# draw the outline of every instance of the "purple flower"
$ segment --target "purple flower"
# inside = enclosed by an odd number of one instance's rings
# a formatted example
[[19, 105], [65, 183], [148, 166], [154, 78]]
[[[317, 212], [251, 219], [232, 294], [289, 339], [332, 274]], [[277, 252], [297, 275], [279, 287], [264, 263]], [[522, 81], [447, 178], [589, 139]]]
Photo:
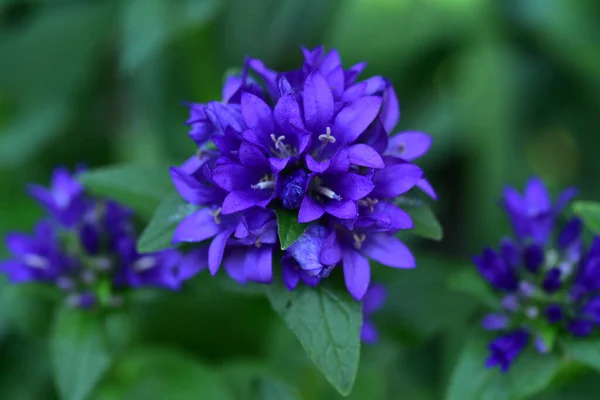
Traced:
[[363, 322], [361, 329], [361, 340], [366, 343], [373, 344], [379, 340], [379, 336], [378, 331], [374, 323], [370, 320], [370, 316], [382, 308], [387, 296], [387, 294], [384, 286], [372, 284], [370, 286], [362, 300]]
[[12, 255], [11, 259], [0, 263], [0, 272], [7, 274], [13, 283], [36, 282], [52, 283], [64, 293], [66, 305], [87, 309], [103, 306], [117, 306], [123, 302], [118, 294], [128, 288], [142, 286], [154, 286], [177, 290], [183, 282], [201, 270], [202, 265], [184, 263], [178, 251], [170, 250], [149, 254], [140, 254], [135, 250], [136, 234], [132, 212], [113, 201], [96, 199], [86, 194], [82, 186], [65, 170], [61, 168], [54, 171], [51, 190], [33, 184], [30, 189], [35, 199], [40, 200], [50, 215], [49, 219], [40, 221], [36, 226], [34, 236], [17, 233], [8, 234], [5, 242]]
[[83, 194], [83, 187], [69, 172], [66, 168], [60, 167], [54, 170], [52, 174], [51, 187], [47, 188], [36, 184], [29, 185], [29, 192], [32, 197], [39, 202], [52, 217], [56, 219], [62, 224], [72, 226], [78, 222], [82, 217], [89, 205]]
[[590, 335], [600, 324], [600, 243], [600, 238], [594, 238], [586, 253], [582, 238], [582, 222], [574, 217], [560, 230], [555, 226], [561, 211], [575, 194], [575, 189], [565, 190], [553, 206], [545, 188], [539, 179], [531, 179], [523, 197], [512, 188], [505, 189], [504, 204], [514, 228], [517, 240], [503, 240], [500, 251], [485, 249], [483, 255], [474, 258], [478, 271], [497, 291], [510, 293], [503, 296], [499, 307], [503, 312], [489, 314], [483, 321], [483, 329], [504, 332], [501, 336], [493, 340], [490, 345], [492, 355], [488, 360], [488, 366], [500, 365], [502, 370], [507, 370], [513, 360], [522, 350], [530, 337], [534, 337], [533, 344], [539, 354], [547, 354], [553, 350], [543, 338], [548, 331], [554, 331], [559, 334], [568, 332], [577, 337]]
[[523, 351], [529, 340], [529, 334], [524, 330], [520, 329], [499, 337], [492, 341], [489, 345], [490, 355], [486, 362], [486, 368], [492, 368], [498, 365], [503, 372], [507, 372], [517, 356]]
[[[413, 160], [425, 154], [431, 145], [431, 138], [423, 133], [406, 132], [389, 141], [388, 136], [399, 120], [398, 100], [390, 81], [379, 75], [359, 82], [358, 77], [364, 68], [364, 63], [345, 69], [336, 50], [327, 51], [320, 47], [312, 50], [303, 49], [304, 61], [300, 69], [284, 72], [273, 71], [258, 59], [247, 59], [240, 75], [229, 78], [223, 90], [223, 101], [192, 106], [193, 138], [200, 147], [199, 154], [180, 167], [171, 169], [172, 181], [183, 199], [200, 208], [180, 223], [175, 232], [173, 242], [199, 243], [208, 247], [207, 266], [214, 275], [222, 264], [229, 275], [241, 284], [250, 281], [268, 283], [272, 280], [273, 253], [277, 246], [276, 224], [273, 211], [281, 208], [296, 213], [298, 223], [311, 224], [295, 243], [280, 258], [284, 283], [291, 290], [302, 281], [311, 287], [327, 277], [332, 269], [341, 265], [349, 292], [359, 301], [364, 296], [370, 283], [369, 258], [391, 267], [410, 268], [415, 266], [415, 260], [407, 247], [394, 236], [398, 230], [414, 228], [410, 216], [396, 204], [396, 198], [417, 186], [435, 199], [435, 192]], [[264, 93], [251, 78], [250, 71], [262, 80]], [[259, 223], [251, 229], [244, 223], [252, 218]], [[207, 140], [213, 140], [215, 148], [205, 144]], [[253, 218], [258, 212], [268, 217]]]

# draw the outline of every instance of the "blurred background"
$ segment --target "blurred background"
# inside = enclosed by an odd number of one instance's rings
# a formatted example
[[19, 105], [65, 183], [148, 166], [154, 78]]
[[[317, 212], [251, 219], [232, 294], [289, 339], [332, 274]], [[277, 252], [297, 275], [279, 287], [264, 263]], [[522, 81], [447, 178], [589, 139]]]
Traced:
[[[122, 162], [143, 164], [178, 163], [195, 151], [184, 124], [188, 112], [181, 102], [219, 99], [225, 71], [242, 63], [245, 55], [261, 58], [275, 70], [296, 69], [302, 59], [300, 45], [338, 47], [345, 66], [368, 60], [368, 66], [362, 77], [381, 74], [393, 80], [401, 104], [402, 118], [397, 130], [421, 130], [435, 138], [431, 152], [419, 161], [440, 194], [435, 209], [445, 229], [444, 242], [413, 242], [420, 268], [406, 273], [375, 268], [375, 278], [389, 284], [390, 299], [377, 318], [383, 340], [376, 346], [364, 346], [359, 376], [351, 399], [441, 399], [466, 326], [477, 306], [470, 299], [445, 289], [448, 273], [469, 263], [470, 256], [487, 244], [495, 244], [509, 228], [497, 202], [505, 183], [522, 187], [529, 175], [538, 174], [555, 190], [577, 184], [582, 199], [600, 200], [600, 156], [600, 3], [596, 0], [192, 0], [50, 1], [0, 0], [0, 233], [30, 229], [42, 212], [24, 193], [27, 182], [47, 183], [52, 168], [59, 164], [72, 167], [81, 162], [93, 167]], [[95, 397], [119, 399], [122, 388], [144, 377], [142, 357], [180, 358], [209, 370], [222, 370], [229, 377], [272, 374], [293, 386], [304, 399], [329, 399], [337, 396], [303, 354], [301, 347], [280, 323], [264, 299], [225, 291], [221, 284], [202, 275], [178, 296], [149, 296], [129, 311], [127, 325], [136, 339], [138, 365], [133, 360], [112, 370]], [[51, 399], [56, 397], [46, 350], [53, 305], [0, 280], [0, 399]]]

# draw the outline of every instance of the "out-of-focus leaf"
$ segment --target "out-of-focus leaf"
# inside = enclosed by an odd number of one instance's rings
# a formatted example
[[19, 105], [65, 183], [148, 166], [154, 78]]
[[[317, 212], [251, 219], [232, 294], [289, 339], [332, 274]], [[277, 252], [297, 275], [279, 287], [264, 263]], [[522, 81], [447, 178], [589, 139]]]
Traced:
[[600, 233], [600, 203], [589, 201], [576, 201], [573, 205], [573, 211], [580, 217], [581, 217], [587, 227], [595, 234]]
[[308, 225], [298, 223], [298, 214], [289, 210], [279, 209], [274, 212], [276, 212], [278, 229], [278, 233], [281, 245], [281, 249], [284, 250], [293, 244], [302, 234]]
[[116, 165], [87, 171], [78, 176], [80, 182], [93, 194], [115, 200], [131, 208], [144, 217], [150, 218], [162, 200], [174, 191], [167, 168], [158, 166], [153, 168], [128, 165]]
[[107, 27], [114, 5], [107, 2], [81, 4], [66, 4], [60, 7], [45, 7], [34, 15], [20, 31], [2, 33], [3, 39], [0, 43], [0, 91], [7, 93], [7, 98], [15, 101], [17, 113], [15, 119], [0, 130], [0, 165], [16, 166], [26, 163], [42, 149], [54, 137], [59, 134], [68, 116], [75, 97], [90, 75], [103, 45], [109, 37], [110, 31]]
[[483, 278], [476, 272], [474, 268], [465, 268], [452, 274], [448, 280], [448, 285], [451, 290], [472, 295], [477, 298], [483, 303], [490, 307], [496, 307], [499, 303], [497, 297]]
[[443, 230], [433, 211], [427, 205], [420, 205], [416, 206], [405, 207], [404, 210], [410, 214], [414, 224], [414, 228], [411, 232], [424, 237], [438, 241], [443, 239]]
[[568, 340], [564, 340], [561, 344], [566, 358], [570, 360], [574, 360], [582, 363], [600, 372], [600, 340], [596, 339], [592, 339], [578, 340], [570, 339]]
[[90, 395], [112, 363], [114, 354], [106, 336], [102, 318], [98, 314], [64, 307], [60, 309], [56, 317], [51, 339], [51, 353], [56, 383], [62, 399], [69, 400], [84, 400]]
[[237, 400], [293, 400], [300, 399], [293, 389], [283, 382], [275, 377], [273, 371], [265, 365], [247, 361], [236, 361], [225, 365], [221, 369], [221, 373], [229, 389]]
[[362, 322], [361, 304], [356, 301], [344, 290], [339, 289], [325, 283], [315, 288], [305, 286], [301, 286], [290, 292], [282, 284], [272, 284], [267, 290], [267, 295], [274, 309], [283, 319], [288, 327], [297, 337], [310, 358], [321, 371], [332, 385], [343, 395], [349, 394], [354, 383], [358, 367], [360, 352], [360, 330]]
[[526, 399], [544, 390], [560, 370], [561, 364], [560, 358], [554, 355], [541, 355], [530, 349], [524, 351], [514, 362], [508, 373], [501, 373], [497, 368], [489, 369], [485, 367], [485, 361], [488, 356], [486, 339], [484, 333], [476, 329], [468, 336], [458, 361], [454, 369], [445, 400], [474, 399], [515, 400]]
[[371, 262], [372, 268], [373, 280], [384, 282], [389, 287], [387, 300], [383, 308], [375, 317], [380, 317], [386, 327], [406, 339], [413, 339], [417, 341], [427, 338], [443, 329], [456, 324], [463, 324], [474, 311], [478, 305], [471, 297], [462, 293], [458, 293], [448, 289], [447, 280], [450, 275], [462, 267], [461, 263], [442, 258], [417, 256], [417, 267], [413, 269], [400, 271]]
[[142, 233], [137, 244], [137, 248], [140, 253], [148, 253], [166, 249], [172, 247], [172, 241], [173, 233], [180, 221], [195, 211], [197, 207], [186, 202], [176, 192], [163, 199], [153, 215], [149, 223]]
[[149, 347], [147, 348], [140, 348], [125, 355], [115, 369], [116, 382], [104, 396], [100, 396], [101, 399], [138, 400], [160, 400], [164, 399], [175, 400], [191, 400], [200, 399], [229, 400], [233, 398], [218, 373], [199, 363], [188, 355], [177, 350], [161, 347]]
[[123, 34], [121, 68], [128, 73], [132, 73], [150, 61], [153, 56], [179, 35], [190, 29], [198, 29], [215, 17], [221, 3], [217, 0], [182, 0], [178, 1], [164, 0], [132, 0], [123, 3], [123, 20], [122, 24]]

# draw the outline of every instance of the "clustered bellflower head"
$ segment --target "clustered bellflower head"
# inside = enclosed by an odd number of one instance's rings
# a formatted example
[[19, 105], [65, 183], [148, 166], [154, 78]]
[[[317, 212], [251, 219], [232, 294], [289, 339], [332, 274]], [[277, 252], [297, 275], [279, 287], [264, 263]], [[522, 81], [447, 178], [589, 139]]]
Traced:
[[556, 335], [564, 334], [579, 337], [590, 335], [600, 326], [600, 237], [595, 238], [587, 249], [582, 240], [582, 222], [577, 218], [570, 219], [561, 227], [557, 227], [560, 213], [577, 192], [572, 188], [563, 192], [554, 203], [542, 182], [536, 177], [528, 182], [524, 195], [511, 188], [506, 188], [504, 195], [504, 205], [513, 226], [516, 240], [504, 239], [499, 250], [485, 249], [482, 255], [473, 258], [480, 274], [502, 297], [500, 311], [486, 315], [482, 322], [484, 329], [501, 333], [489, 344], [490, 355], [486, 364], [489, 368], [497, 366], [503, 371], [507, 371], [515, 359], [530, 343], [541, 354], [550, 353]]
[[[224, 85], [222, 100], [200, 104], [190, 103], [189, 134], [199, 147], [198, 152], [182, 165], [171, 169], [173, 183], [183, 199], [201, 208], [182, 221], [174, 232], [173, 243], [199, 243], [206, 256], [204, 263], [213, 275], [222, 266], [231, 277], [241, 283], [250, 282], [271, 283], [274, 275], [273, 265], [281, 265], [281, 275], [288, 289], [293, 290], [300, 283], [314, 287], [336, 267], [342, 268], [348, 290], [358, 301], [364, 297], [370, 282], [369, 258], [393, 268], [413, 268], [415, 261], [409, 249], [395, 235], [398, 231], [413, 228], [411, 217], [397, 205], [397, 198], [416, 186], [433, 198], [437, 196], [421, 169], [411, 162], [426, 153], [431, 143], [430, 136], [419, 132], [405, 132], [390, 136], [399, 119], [398, 100], [389, 80], [379, 76], [363, 80], [357, 78], [367, 64], [361, 63], [345, 69], [336, 50], [326, 52], [321, 46], [313, 50], [303, 49], [304, 61], [300, 69], [284, 72], [271, 71], [261, 60], [247, 59], [239, 76], [229, 77]], [[291, 213], [296, 224], [305, 224], [306, 231], [280, 255], [276, 215], [278, 211]]]
[[183, 258], [175, 249], [148, 254], [139, 254], [136, 250], [136, 234], [132, 212], [113, 201], [96, 199], [86, 194], [82, 186], [67, 169], [58, 168], [53, 171], [51, 188], [31, 184], [29, 191], [33, 198], [40, 203], [47, 212], [47, 216], [36, 224], [33, 234], [11, 233], [6, 236], [6, 244], [13, 257], [0, 263], [0, 270], [14, 283], [38, 282], [54, 285], [64, 293], [67, 304], [73, 307], [89, 309], [99, 306], [118, 306], [123, 302], [121, 295], [125, 287], [153, 286], [177, 290], [183, 281], [196, 273], [199, 267], [193, 258], [198, 256], [195, 252]]

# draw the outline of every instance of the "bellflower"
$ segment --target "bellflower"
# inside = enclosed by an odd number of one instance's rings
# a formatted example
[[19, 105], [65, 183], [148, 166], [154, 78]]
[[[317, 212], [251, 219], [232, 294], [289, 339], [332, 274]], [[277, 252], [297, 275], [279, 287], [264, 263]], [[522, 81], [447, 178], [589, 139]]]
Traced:
[[171, 250], [148, 254], [139, 254], [135, 247], [136, 235], [132, 212], [113, 201], [97, 199], [87, 194], [75, 178], [65, 168], [57, 168], [53, 173], [52, 184], [49, 190], [36, 184], [30, 187], [31, 195], [50, 213], [46, 218], [37, 223], [33, 235], [21, 233], [11, 233], [6, 236], [6, 245], [12, 255], [11, 259], [0, 263], [0, 272], [6, 274], [12, 283], [40, 282], [54, 285], [64, 293], [66, 303], [74, 307], [91, 308], [99, 305], [108, 306], [121, 304], [121, 294], [127, 287], [154, 286], [177, 290], [183, 281], [201, 269], [203, 265], [189, 262], [194, 253], [182, 259], [178, 252]]
[[[393, 268], [412, 268], [416, 263], [408, 248], [395, 236], [398, 231], [413, 228], [411, 217], [397, 205], [397, 198], [416, 186], [435, 199], [435, 193], [421, 169], [411, 162], [426, 153], [431, 143], [431, 137], [417, 132], [405, 132], [388, 139], [399, 119], [398, 99], [389, 80], [377, 76], [361, 81], [357, 78], [367, 64], [359, 64], [344, 70], [338, 51], [319, 48], [312, 50], [303, 49], [304, 63], [296, 70], [280, 72], [270, 69], [259, 59], [247, 59], [240, 75], [227, 80], [222, 101], [192, 106], [192, 137], [200, 147], [199, 152], [180, 167], [171, 169], [173, 183], [182, 197], [191, 204], [198, 206], [198, 211], [182, 221], [175, 231], [173, 243], [192, 242], [208, 247], [207, 266], [214, 275], [223, 263], [227, 273], [238, 282], [272, 282], [274, 250], [279, 246], [274, 210], [285, 209], [297, 216], [297, 223], [307, 225], [304, 233], [280, 257], [285, 285], [292, 291], [300, 282], [313, 286], [340, 265], [349, 291], [358, 301], [364, 297], [370, 282], [369, 258]], [[250, 75], [258, 76], [262, 81], [261, 87]]]
[[379, 339], [379, 333], [374, 323], [370, 320], [370, 316], [382, 308], [387, 296], [387, 295], [384, 285], [371, 284], [362, 301], [363, 303], [362, 307], [363, 313], [363, 323], [361, 329], [361, 340], [366, 343], [371, 344], [377, 342]]
[[569, 334], [575, 336], [588, 336], [600, 325], [600, 238], [594, 238], [587, 252], [582, 239], [582, 222], [577, 218], [572, 218], [560, 228], [556, 227], [561, 212], [577, 191], [571, 188], [563, 192], [554, 204], [542, 182], [535, 177], [529, 181], [524, 195], [520, 195], [514, 188], [506, 188], [504, 196], [504, 205], [511, 220], [517, 241], [507, 238], [502, 241], [499, 250], [485, 249], [482, 255], [474, 257], [474, 262], [480, 274], [502, 298], [501, 305], [497, 311], [487, 315], [481, 323], [484, 329], [503, 333], [489, 344], [491, 354], [485, 366], [490, 367], [499, 366], [502, 371], [507, 371], [512, 363], [530, 342], [541, 355], [551, 352], [553, 343], [549, 338], [561, 334]]

